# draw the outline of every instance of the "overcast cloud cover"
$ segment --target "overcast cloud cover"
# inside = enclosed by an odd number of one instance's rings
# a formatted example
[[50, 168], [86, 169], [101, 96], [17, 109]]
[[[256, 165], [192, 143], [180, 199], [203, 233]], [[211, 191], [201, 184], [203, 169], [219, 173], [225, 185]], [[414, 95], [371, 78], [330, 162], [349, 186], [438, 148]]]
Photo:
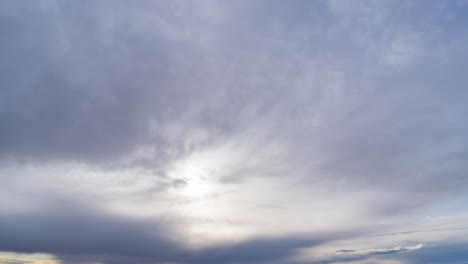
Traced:
[[468, 2], [460, 0], [441, 1], [318, 1], [177, 1], [126, 1], [122, 0], [34, 1], [1, 0], [0, 5], [0, 264], [135, 264], [232, 264], [236, 263], [273, 264], [363, 263], [403, 264], [441, 263], [458, 264], [468, 263]]

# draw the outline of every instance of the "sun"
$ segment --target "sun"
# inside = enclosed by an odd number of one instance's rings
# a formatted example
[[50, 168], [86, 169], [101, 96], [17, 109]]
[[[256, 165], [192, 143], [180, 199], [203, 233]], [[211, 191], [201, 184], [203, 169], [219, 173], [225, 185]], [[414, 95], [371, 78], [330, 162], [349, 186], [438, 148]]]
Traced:
[[182, 189], [182, 193], [183, 195], [188, 197], [199, 198], [204, 197], [214, 192], [214, 188], [213, 184], [208, 181], [208, 180], [201, 177], [193, 177], [186, 180], [186, 184]]
[[216, 186], [214, 177], [213, 172], [210, 168], [209, 163], [205, 162], [207, 161], [201, 162], [200, 160], [188, 159], [182, 161], [175, 166], [171, 174], [171, 178], [174, 178], [182, 180], [186, 183], [178, 190], [181, 195], [188, 198], [202, 198], [216, 192]]

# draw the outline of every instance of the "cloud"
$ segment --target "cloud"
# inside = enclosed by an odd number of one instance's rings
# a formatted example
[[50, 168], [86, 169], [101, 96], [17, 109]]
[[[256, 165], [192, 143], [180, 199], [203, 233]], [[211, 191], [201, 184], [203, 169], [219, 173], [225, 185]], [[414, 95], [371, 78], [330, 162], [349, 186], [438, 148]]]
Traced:
[[57, 264], [59, 260], [52, 256], [47, 254], [36, 254], [38, 253], [30, 254], [25, 254], [10, 252], [0, 252], [0, 263], [5, 264], [15, 264], [28, 263], [35, 264]]
[[354, 250], [343, 252], [337, 252], [340, 256], [332, 259], [328, 262], [319, 262], [322, 263], [369, 263], [375, 262], [382, 263], [407, 263], [411, 264], [428, 263], [466, 263], [468, 256], [466, 253], [466, 243], [445, 243], [442, 245], [425, 246], [420, 244], [412, 246], [404, 247], [398, 246], [393, 248], [364, 250]]
[[401, 256], [402, 260], [412, 264], [427, 263], [465, 263], [468, 259], [468, 254], [466, 250], [468, 247], [467, 243], [443, 243], [445, 244], [409, 253]]
[[325, 259], [315, 262], [318, 263], [361, 263], [362, 260], [365, 264], [368, 259], [370, 262], [375, 261], [380, 262], [391, 261], [395, 259], [394, 255], [399, 257], [399, 254], [404, 253], [420, 250], [424, 248], [433, 247], [428, 245], [420, 244], [414, 244], [416, 245], [404, 246], [397, 246], [386, 248], [360, 249], [346, 249], [338, 250], [333, 253], [328, 254], [328, 255]]
[[302, 236], [256, 238], [235, 242], [219, 242], [213, 245], [194, 248], [183, 241], [174, 227], [176, 223], [154, 218], [146, 219], [135, 219], [112, 213], [107, 213], [89, 205], [67, 200], [57, 199], [52, 201], [44, 208], [37, 208], [36, 212], [1, 214], [0, 229], [2, 236], [0, 240], [0, 250], [5, 251], [25, 253], [46, 252], [53, 255], [67, 263], [87, 263], [91, 261], [101, 261], [105, 263], [132, 263], [136, 261], [142, 263], [163, 263], [167, 262], [188, 263], [230, 263], [234, 262], [251, 263], [278, 261], [292, 256], [300, 249], [325, 243], [329, 240], [342, 235], [332, 234], [322, 234]]
[[397, 246], [390, 248], [373, 249], [357, 250], [339, 250], [335, 252], [335, 254], [340, 255], [371, 255], [386, 254], [390, 254], [409, 251], [417, 250], [421, 249], [426, 246], [422, 244], [416, 244], [418, 245], [408, 246]]
[[[82, 1], [74, 3], [50, 0], [39, 3], [2, 2], [0, 10], [0, 70], [0, 216], [0, 250], [50, 253], [61, 257], [64, 263], [93, 260], [105, 263], [177, 262], [198, 263], [284, 263], [308, 250], [315, 261], [324, 252], [358, 253], [348, 248], [369, 248], [359, 255], [380, 255], [397, 252], [414, 254], [407, 247], [391, 248], [387, 245], [430, 244], [440, 235], [453, 239], [457, 222], [434, 227], [426, 218], [442, 216], [467, 190], [467, 125], [463, 121], [468, 113], [466, 84], [466, 8], [454, 2], [422, 2], [364, 1], [357, 4], [347, 1], [288, 2], [212, 1], [138, 1]], [[466, 207], [459, 206], [447, 214], [456, 215], [455, 211], [466, 211]], [[296, 234], [331, 234], [311, 238]], [[358, 235], [343, 242], [338, 240], [352, 233]], [[371, 241], [358, 245], [352, 244], [364, 237]]]
[[78, 203], [57, 200], [52, 202], [47, 208], [38, 208], [38, 212], [19, 213], [2, 215], [1, 223], [2, 235], [0, 242], [0, 248], [5, 251], [34, 253], [32, 252], [47, 252], [53, 254], [101, 254], [120, 255], [133, 257], [138, 256], [149, 256], [154, 257], [159, 261], [174, 257], [180, 253], [178, 244], [167, 237], [167, 233], [161, 223], [153, 220], [146, 223], [107, 214], [103, 212], [99, 212]]

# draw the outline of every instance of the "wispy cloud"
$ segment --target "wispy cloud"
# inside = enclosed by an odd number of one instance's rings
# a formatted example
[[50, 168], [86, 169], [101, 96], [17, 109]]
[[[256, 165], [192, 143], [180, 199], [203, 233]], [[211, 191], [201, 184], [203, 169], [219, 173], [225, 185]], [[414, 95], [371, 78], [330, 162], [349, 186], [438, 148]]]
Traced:
[[408, 246], [396, 246], [389, 248], [372, 249], [348, 250], [339, 250], [334, 253], [337, 255], [369, 255], [386, 254], [390, 254], [402, 252], [418, 250], [419, 249], [421, 249], [426, 246], [422, 244], [416, 244], [418, 245]]

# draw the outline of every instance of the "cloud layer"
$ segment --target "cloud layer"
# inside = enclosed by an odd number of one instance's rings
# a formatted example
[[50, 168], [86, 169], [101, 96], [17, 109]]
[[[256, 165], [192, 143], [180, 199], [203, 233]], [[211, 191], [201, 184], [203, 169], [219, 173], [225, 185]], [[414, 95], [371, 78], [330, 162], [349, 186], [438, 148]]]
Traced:
[[[466, 243], [466, 208], [468, 141], [466, 76], [468, 5], [465, 1], [228, 1], [88, 1], [70, 2], [49, 0], [40, 2], [3, 1], [0, 6], [0, 225], [0, 263], [21, 263], [22, 259], [35, 259], [39, 263], [326, 263], [379, 261], [383, 263], [423, 263], [430, 258], [449, 263], [468, 261], [462, 251]], [[434, 245], [415, 250], [413, 245]]]

